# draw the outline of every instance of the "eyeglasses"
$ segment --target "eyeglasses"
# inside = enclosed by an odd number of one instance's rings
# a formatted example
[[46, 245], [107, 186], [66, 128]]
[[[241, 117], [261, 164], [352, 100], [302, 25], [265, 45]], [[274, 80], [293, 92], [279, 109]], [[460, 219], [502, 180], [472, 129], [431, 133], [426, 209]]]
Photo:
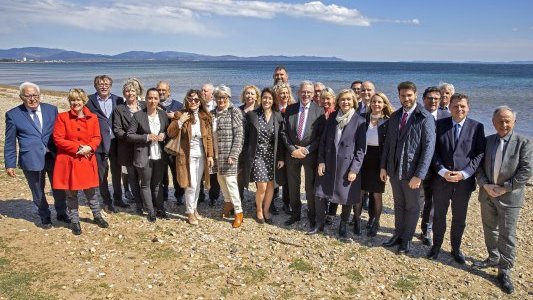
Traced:
[[23, 98], [28, 99], [38, 99], [40, 96], [40, 94], [31, 94], [29, 95], [23, 95]]
[[431, 101], [438, 100], [440, 100], [440, 98], [434, 97], [427, 97], [425, 98]]
[[186, 100], [190, 103], [199, 103], [200, 101], [200, 99], [198, 98], [189, 98]]

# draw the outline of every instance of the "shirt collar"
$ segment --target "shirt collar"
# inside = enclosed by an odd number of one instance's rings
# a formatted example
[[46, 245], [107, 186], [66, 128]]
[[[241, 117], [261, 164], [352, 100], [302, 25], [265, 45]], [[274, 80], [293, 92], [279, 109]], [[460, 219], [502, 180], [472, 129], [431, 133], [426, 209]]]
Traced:
[[104, 102], [110, 99], [111, 98], [111, 94], [110, 93], [106, 99], [102, 99], [98, 93], [97, 94], [97, 99], [98, 101], [102, 101]]
[[456, 122], [452, 117], [452, 123], [454, 127], [456, 124], [460, 124], [461, 128], [464, 126], [464, 122], [466, 121], [466, 117], [460, 122]]
[[41, 108], [40, 103], [37, 108], [34, 110], [30, 109], [26, 107], [26, 110], [31, 113], [33, 112], [37, 113], [41, 113]]
[[405, 112], [409, 115], [411, 115], [413, 111], [414, 111], [417, 106], [417, 105], [416, 101], [415, 103], [411, 109], [408, 110], [410, 111], [404, 111], [406, 110], [402, 109], [405, 114]]
[[509, 132], [506, 136], [502, 137], [500, 137], [500, 136], [496, 134], [498, 138], [498, 142], [501, 139], [505, 140], [504, 141], [504, 142], [508, 142], [510, 139], [513, 133], [513, 131]]
[[311, 100], [308, 104], [307, 102], [307, 105], [303, 105], [300, 101], [300, 110], [303, 106], [304, 107], [308, 109], [310, 108], [311, 102]]

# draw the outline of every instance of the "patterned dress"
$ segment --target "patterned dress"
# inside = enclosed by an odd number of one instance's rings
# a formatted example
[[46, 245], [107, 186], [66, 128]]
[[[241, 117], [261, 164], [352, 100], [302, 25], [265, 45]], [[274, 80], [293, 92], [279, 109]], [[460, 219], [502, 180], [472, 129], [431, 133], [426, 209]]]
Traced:
[[258, 144], [252, 167], [252, 180], [255, 182], [266, 182], [274, 180], [274, 131], [273, 116], [266, 123], [264, 114], [262, 111], [258, 115]]

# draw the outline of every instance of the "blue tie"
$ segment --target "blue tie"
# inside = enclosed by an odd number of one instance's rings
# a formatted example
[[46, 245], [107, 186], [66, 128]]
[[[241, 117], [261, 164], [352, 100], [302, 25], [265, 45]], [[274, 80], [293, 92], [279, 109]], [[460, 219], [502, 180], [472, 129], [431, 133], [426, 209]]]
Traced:
[[41, 131], [42, 133], [42, 128], [39, 117], [37, 114], [37, 111], [33, 111], [29, 114], [31, 114], [32, 119], [37, 127], [40, 133]]
[[460, 134], [461, 125], [458, 123], [454, 125], [454, 147], [456, 147], [457, 146]]

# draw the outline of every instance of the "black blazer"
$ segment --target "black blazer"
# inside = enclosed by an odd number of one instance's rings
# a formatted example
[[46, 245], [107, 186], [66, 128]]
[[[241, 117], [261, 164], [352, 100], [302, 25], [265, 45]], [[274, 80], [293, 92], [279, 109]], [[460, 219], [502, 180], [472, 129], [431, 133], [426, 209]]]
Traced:
[[306, 147], [310, 154], [318, 150], [323, 122], [324, 118], [320, 118], [324, 114], [324, 110], [315, 103], [311, 102], [308, 112], [306, 125], [305, 125], [303, 141], [299, 141], [297, 135], [298, 119], [298, 115], [300, 108], [300, 103], [296, 103], [289, 105], [286, 109], [284, 119], [284, 128], [281, 135], [282, 141], [286, 148], [288, 155], [298, 148], [295, 146], [301, 146]]
[[[113, 132], [117, 139], [117, 143], [118, 161], [120, 165], [125, 166], [132, 166], [133, 158], [134, 144], [127, 141], [126, 137], [128, 129], [132, 121], [133, 116], [131, 115], [128, 107], [126, 103], [122, 103], [116, 107], [113, 113]], [[146, 101], [138, 101], [138, 104], [141, 110], [146, 108]]]
[[[380, 125], [378, 127], [378, 141], [380, 154], [382, 153], [386, 138], [388, 127], [388, 119], [384, 119], [384, 122]], [[368, 130], [368, 127], [370, 123], [370, 113], [363, 113], [361, 116], [366, 119], [365, 129]]]
[[[108, 153], [110, 148], [111, 142], [112, 137], [110, 132], [113, 126], [113, 112], [111, 115], [109, 119], [105, 114], [100, 108], [97, 98], [97, 93], [88, 96], [89, 100], [86, 105], [92, 113], [96, 114], [98, 118], [100, 128], [100, 132], [102, 139], [101, 143], [95, 152], [102, 153]], [[123, 98], [113, 94], [111, 94], [112, 108], [113, 111], [117, 107], [116, 106], [125, 103]]]
[[[141, 168], [146, 166], [149, 160], [149, 149], [150, 144], [147, 140], [148, 133], [151, 133], [148, 119], [147, 110], [146, 108], [137, 112], [133, 116], [132, 121], [127, 131], [126, 140], [134, 144], [133, 166]], [[169, 125], [169, 121], [166, 113], [162, 110], [157, 110], [160, 122], [160, 128], [159, 133], [165, 133], [166, 137], [166, 130]], [[164, 151], [164, 148], [167, 138], [159, 143], [161, 150], [162, 159], [166, 159], [166, 155]]]
[[[246, 156], [243, 162], [243, 168], [247, 182], [252, 180], [250, 177], [254, 159], [258, 144], [259, 128], [259, 114], [262, 110], [262, 108], [258, 108], [253, 111], [246, 113], [245, 141], [244, 143]], [[273, 121], [274, 129], [274, 181], [281, 185], [283, 178], [276, 166], [279, 160], [285, 161], [285, 148], [280, 140], [280, 136], [283, 129], [283, 118], [280, 112], [273, 111], [271, 117]]]
[[[443, 168], [453, 171], [464, 171], [471, 175], [468, 179], [464, 180], [471, 190], [475, 190], [475, 174], [483, 158], [486, 143], [483, 124], [469, 118], [466, 118], [461, 131], [457, 145], [454, 142], [454, 131], [452, 117], [448, 117], [437, 121], [436, 126], [436, 141], [435, 150], [432, 162], [433, 167], [436, 173]], [[440, 176], [441, 180], [446, 180]]]

